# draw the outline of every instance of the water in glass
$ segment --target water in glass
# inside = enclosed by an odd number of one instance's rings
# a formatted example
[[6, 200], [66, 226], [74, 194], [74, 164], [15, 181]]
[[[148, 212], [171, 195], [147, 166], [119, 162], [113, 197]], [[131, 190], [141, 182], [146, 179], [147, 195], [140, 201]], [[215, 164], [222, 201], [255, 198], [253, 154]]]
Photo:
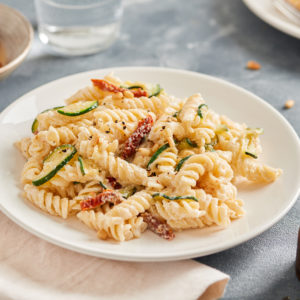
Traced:
[[38, 20], [39, 36], [42, 42], [49, 45], [57, 52], [68, 55], [81, 55], [94, 53], [107, 48], [111, 45], [118, 35], [122, 13], [122, 0], [35, 0]]

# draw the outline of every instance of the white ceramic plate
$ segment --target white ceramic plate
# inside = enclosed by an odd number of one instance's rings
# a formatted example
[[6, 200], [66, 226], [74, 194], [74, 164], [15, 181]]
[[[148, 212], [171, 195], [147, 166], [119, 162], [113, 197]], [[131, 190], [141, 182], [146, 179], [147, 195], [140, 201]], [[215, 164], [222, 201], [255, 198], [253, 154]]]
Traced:
[[[82, 73], [60, 79], [47, 84], [32, 91], [22, 97], [9, 106], [0, 116], [0, 155], [1, 159], [0, 178], [0, 188], [1, 192], [0, 205], [1, 210], [11, 219], [30, 232], [54, 244], [76, 251], [96, 256], [120, 260], [141, 261], [159, 261], [174, 260], [202, 256], [221, 251], [234, 246], [254, 237], [270, 227], [286, 214], [296, 200], [299, 191], [300, 175], [300, 147], [298, 137], [287, 121], [271, 106], [256, 96], [236, 86], [222, 80], [202, 74], [178, 70], [158, 68], [133, 67], [98, 70]], [[98, 240], [95, 232], [79, 222], [75, 217], [65, 221], [57, 217], [50, 216], [40, 211], [20, 197], [20, 175], [24, 160], [14, 147], [13, 142], [25, 136], [30, 134], [30, 126], [36, 115], [44, 109], [62, 104], [63, 100], [80, 88], [88, 85], [90, 78], [100, 78], [113, 70], [116, 75], [124, 79], [137, 80], [148, 82], [160, 83], [169, 93], [180, 97], [184, 97], [200, 91], [210, 107], [240, 122], [245, 122], [250, 126], [264, 127], [265, 132], [262, 138], [262, 143], [264, 150], [263, 158], [265, 162], [284, 170], [284, 174], [275, 183], [264, 186], [254, 186], [244, 187], [239, 190], [239, 197], [245, 200], [246, 216], [240, 220], [234, 221], [226, 230], [220, 230], [213, 228], [202, 230], [189, 230], [177, 233], [176, 238], [171, 242], [161, 239], [151, 232], [147, 232], [139, 239], [119, 244], [112, 242]]]
[[287, 34], [300, 39], [300, 26], [295, 23], [288, 18], [284, 15], [277, 9], [273, 5], [273, 0], [243, 0], [250, 10], [260, 18], [267, 23], [277, 29]]

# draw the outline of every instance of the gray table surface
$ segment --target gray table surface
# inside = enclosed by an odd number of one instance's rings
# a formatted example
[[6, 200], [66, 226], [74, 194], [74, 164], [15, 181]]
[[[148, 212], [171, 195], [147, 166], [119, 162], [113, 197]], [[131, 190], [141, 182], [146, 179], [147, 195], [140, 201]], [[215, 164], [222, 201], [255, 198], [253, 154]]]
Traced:
[[[104, 52], [92, 56], [68, 58], [52, 56], [36, 37], [29, 58], [10, 77], [0, 83], [0, 111], [20, 96], [34, 88], [53, 80], [67, 75], [92, 69], [119, 66], [160, 66], [192, 70], [223, 78], [249, 90], [266, 100], [285, 116], [299, 135], [300, 129], [300, 41], [275, 30], [252, 14], [240, 0], [191, 0], [187, 1], [175, 0], [126, 0], [125, 5], [124, 17], [120, 38], [111, 48]], [[267, 300], [281, 299], [287, 296], [292, 300], [300, 299], [300, 283], [296, 278], [294, 271], [297, 232], [299, 227], [300, 205], [299, 200], [286, 216], [274, 226], [259, 236], [241, 245], [220, 253], [197, 259], [198, 261], [219, 269], [231, 276], [224, 299]], [[5, 0], [1, 2], [19, 9], [36, 26], [35, 12], [32, 0]], [[248, 60], [258, 60], [262, 65], [262, 70], [255, 72], [246, 70], [244, 66]], [[290, 98], [296, 100], [295, 108], [288, 110], [281, 109], [285, 101]]]

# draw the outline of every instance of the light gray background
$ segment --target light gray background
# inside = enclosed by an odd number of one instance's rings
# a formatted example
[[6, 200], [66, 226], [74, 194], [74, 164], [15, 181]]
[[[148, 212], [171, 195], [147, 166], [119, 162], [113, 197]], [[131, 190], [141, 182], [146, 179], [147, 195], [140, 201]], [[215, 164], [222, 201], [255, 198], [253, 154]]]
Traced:
[[[240, 0], [126, 0], [121, 35], [118, 41], [107, 51], [92, 56], [68, 58], [52, 56], [36, 37], [29, 58], [10, 77], [0, 83], [0, 111], [20, 96], [34, 88], [58, 78], [75, 73], [93, 69], [117, 66], [160, 66], [192, 70], [223, 78], [250, 90], [270, 103], [284, 115], [300, 135], [300, 40], [288, 36], [272, 28], [260, 20], [249, 11]], [[294, 268], [296, 249], [297, 232], [299, 227], [300, 205], [299, 200], [286, 216], [269, 230], [248, 242], [229, 250], [197, 260], [223, 271], [231, 276], [224, 299], [267, 300], [281, 299], [289, 295], [291, 300], [300, 299], [300, 282], [296, 279]], [[36, 19], [32, 0], [6, 0], [1, 2], [19, 9], [32, 23], [36, 30]], [[254, 72], [244, 69], [247, 60], [258, 60], [262, 65], [262, 70]], [[296, 106], [289, 110], [282, 109], [285, 99], [296, 99]]]

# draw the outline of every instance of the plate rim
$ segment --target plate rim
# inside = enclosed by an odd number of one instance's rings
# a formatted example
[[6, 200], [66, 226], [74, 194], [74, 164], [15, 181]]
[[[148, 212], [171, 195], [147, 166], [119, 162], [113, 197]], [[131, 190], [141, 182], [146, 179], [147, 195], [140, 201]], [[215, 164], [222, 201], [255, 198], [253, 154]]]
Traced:
[[[288, 205], [274, 218], [257, 229], [239, 236], [232, 241], [231, 239], [227, 241], [220, 246], [209, 250], [202, 249], [200, 254], [196, 249], [187, 250], [183, 253], [176, 253], [169, 254], [165, 253], [148, 255], [143, 253], [123, 254], [110, 253], [106, 250], [97, 251], [92, 249], [84, 248], [65, 241], [51, 235], [41, 232], [20, 220], [4, 208], [0, 200], [0, 209], [7, 217], [30, 233], [46, 241], [66, 249], [93, 256], [123, 261], [147, 262], [162, 261], [172, 261], [200, 257], [220, 252], [231, 248], [241, 244], [259, 235], [267, 230], [281, 219], [294, 205], [300, 193], [300, 182]], [[29, 95], [36, 93], [48, 86], [63, 80], [69, 80], [77, 76], [87, 76], [91, 73], [102, 72], [108, 73], [113, 71], [118, 72], [118, 70], [139, 71], [148, 71], [169, 72], [183, 74], [202, 78], [212, 80], [237, 90], [242, 93], [249, 96], [268, 108], [286, 125], [294, 139], [298, 140], [297, 147], [297, 151], [300, 156], [300, 140], [295, 130], [285, 117], [270, 104], [255, 94], [237, 85], [223, 79], [213, 76], [197, 72], [173, 68], [142, 66], [124, 66], [120, 67], [114, 67], [90, 70], [73, 74], [56, 79], [31, 90], [15, 100], [0, 113], [0, 123], [6, 113]]]
[[[278, 18], [277, 18], [270, 14], [265, 14], [265, 11], [261, 10], [255, 5], [253, 4], [253, 0], [243, 0], [244, 4], [248, 7], [249, 10], [266, 23], [273, 27], [274, 28], [286, 34], [295, 38], [300, 39], [300, 27], [299, 27], [287, 18], [286, 17], [287, 21], [284, 21]], [[273, 0], [268, 0], [271, 1]]]

